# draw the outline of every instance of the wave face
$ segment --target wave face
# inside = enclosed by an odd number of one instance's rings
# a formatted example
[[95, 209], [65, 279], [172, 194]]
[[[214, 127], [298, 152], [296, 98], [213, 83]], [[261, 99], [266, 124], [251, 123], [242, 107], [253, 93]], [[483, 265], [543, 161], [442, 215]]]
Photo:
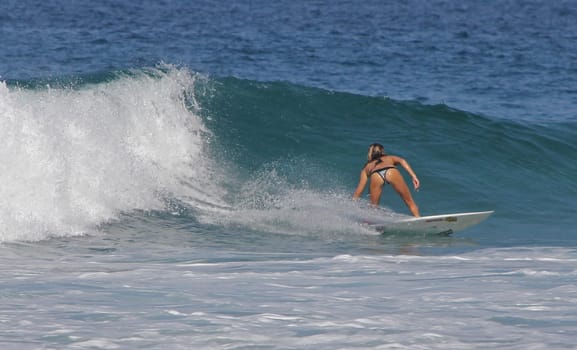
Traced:
[[[25, 81], [0, 84], [0, 124], [4, 146], [0, 151], [2, 191], [0, 209], [0, 238], [4, 241], [43, 239], [47, 237], [84, 234], [127, 213], [156, 211], [185, 216], [189, 221], [212, 225], [239, 224], [258, 230], [277, 231], [352, 230], [355, 226], [350, 217], [367, 210], [349, 201], [370, 142], [382, 142], [388, 152], [407, 158], [421, 179], [423, 189], [414, 195], [423, 214], [496, 209], [500, 226], [512, 233], [526, 234], [529, 222], [532, 231], [550, 230], [565, 238], [570, 224], [569, 212], [577, 203], [576, 164], [565, 161], [577, 153], [575, 123], [530, 124], [477, 115], [439, 105], [338, 92], [281, 82], [260, 82], [230, 78], [208, 78], [178, 67], [163, 67], [52, 81]], [[408, 213], [392, 189], [386, 189], [381, 203], [392, 213]]]
[[[418, 102], [334, 92], [282, 83], [263, 83], [233, 79], [224, 79], [217, 82], [215, 90], [210, 99], [202, 100], [206, 114], [211, 116], [210, 128], [218, 136], [223, 148], [233, 154], [236, 163], [249, 170], [249, 174], [267, 164], [293, 184], [304, 183], [319, 191], [335, 190], [348, 196], [355, 186], [369, 143], [376, 142], [384, 143], [386, 151], [406, 158], [420, 177], [423, 189], [414, 195], [424, 214], [495, 209], [499, 217], [514, 226], [505, 225], [505, 230], [525, 233], [526, 226], [530, 225], [537, 230], [567, 232], [571, 208], [577, 203], [576, 163], [565, 161], [577, 155], [575, 122], [562, 122], [549, 124], [518, 122], [456, 110], [445, 105], [426, 105]], [[388, 188], [381, 203], [399, 212], [407, 212], [397, 196]]]

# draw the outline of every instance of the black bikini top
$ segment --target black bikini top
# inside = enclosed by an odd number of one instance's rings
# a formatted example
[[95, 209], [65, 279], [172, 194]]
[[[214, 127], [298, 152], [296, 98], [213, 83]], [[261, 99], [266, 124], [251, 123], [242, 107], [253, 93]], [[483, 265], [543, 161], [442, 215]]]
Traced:
[[[382, 158], [378, 158], [375, 163], [375, 165], [371, 171], [369, 175], [369, 177], [373, 174], [383, 170], [394, 168], [397, 168], [394, 166], [389, 166], [381, 168], [375, 169], [377, 165], [383, 162], [381, 159]], [[370, 161], [366, 163], [370, 163]]]

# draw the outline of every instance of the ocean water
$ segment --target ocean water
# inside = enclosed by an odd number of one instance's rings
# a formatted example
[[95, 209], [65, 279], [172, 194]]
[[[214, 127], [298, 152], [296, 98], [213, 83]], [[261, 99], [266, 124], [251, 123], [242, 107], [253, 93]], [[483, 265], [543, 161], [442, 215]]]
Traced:
[[[0, 5], [0, 349], [575, 349], [577, 330], [577, 234], [575, 217], [577, 187], [577, 1], [342, 1], [99, 1], [4, 1]], [[408, 160], [421, 180], [421, 191], [413, 193], [423, 215], [471, 211], [496, 210], [486, 222], [450, 237], [381, 235], [357, 223], [359, 218], [373, 219], [409, 214], [394, 191], [386, 187], [378, 211], [351, 199], [369, 144], [375, 142]]]

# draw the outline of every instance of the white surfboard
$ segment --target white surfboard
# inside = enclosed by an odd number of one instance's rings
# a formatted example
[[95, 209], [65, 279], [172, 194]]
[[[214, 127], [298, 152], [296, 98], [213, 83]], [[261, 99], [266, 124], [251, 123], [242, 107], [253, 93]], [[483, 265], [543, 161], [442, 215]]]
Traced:
[[449, 235], [455, 232], [460, 231], [480, 223], [492, 214], [494, 211], [485, 211], [481, 212], [475, 212], [437, 215], [420, 217], [416, 218], [414, 217], [398, 219], [384, 220], [381, 222], [375, 222], [367, 223], [368, 226], [382, 233], [398, 233], [421, 234], [440, 234]]

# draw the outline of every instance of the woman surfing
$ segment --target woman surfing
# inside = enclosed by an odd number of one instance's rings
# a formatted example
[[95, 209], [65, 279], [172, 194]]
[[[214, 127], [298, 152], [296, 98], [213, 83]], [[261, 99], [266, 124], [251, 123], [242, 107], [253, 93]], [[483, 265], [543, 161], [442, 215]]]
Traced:
[[401, 173], [395, 166], [400, 165], [408, 172], [412, 179], [413, 185], [415, 190], [419, 189], [420, 183], [416, 175], [406, 160], [400, 157], [386, 154], [382, 145], [377, 143], [373, 143], [369, 147], [367, 158], [368, 160], [364, 166], [360, 174], [360, 179], [357, 188], [354, 193], [353, 198], [358, 199], [362, 194], [370, 178], [369, 195], [370, 203], [378, 207], [383, 188], [386, 184], [390, 184], [396, 191], [407, 205], [413, 216], [420, 217], [419, 209], [412, 197], [411, 193]]

